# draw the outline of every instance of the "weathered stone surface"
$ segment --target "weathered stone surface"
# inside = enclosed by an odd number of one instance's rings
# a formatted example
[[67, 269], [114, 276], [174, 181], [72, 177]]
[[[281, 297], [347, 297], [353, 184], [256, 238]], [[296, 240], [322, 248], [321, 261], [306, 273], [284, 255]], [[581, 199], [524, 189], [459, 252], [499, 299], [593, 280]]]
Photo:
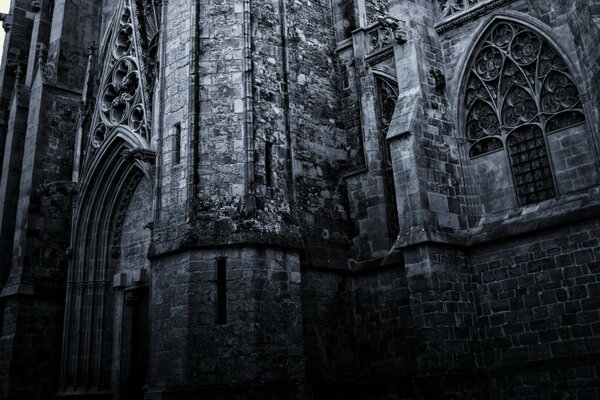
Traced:
[[476, 0], [196, 0], [13, 1], [10, 11], [10, 24], [0, 74], [0, 399], [95, 398], [136, 399], [562, 399], [600, 398], [600, 151], [600, 27], [599, 1]]

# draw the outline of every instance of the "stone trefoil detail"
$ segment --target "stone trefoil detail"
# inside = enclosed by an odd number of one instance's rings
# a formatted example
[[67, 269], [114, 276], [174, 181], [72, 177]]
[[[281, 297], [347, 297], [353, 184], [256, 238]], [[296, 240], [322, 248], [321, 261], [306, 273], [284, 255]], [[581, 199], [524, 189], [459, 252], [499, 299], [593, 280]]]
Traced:
[[124, 128], [150, 143], [150, 126], [151, 92], [157, 73], [157, 53], [159, 33], [159, 10], [155, 1], [138, 2], [134, 4], [124, 0], [120, 13], [113, 27], [113, 32], [104, 48], [105, 69], [102, 76], [98, 96], [98, 104], [91, 133], [91, 145], [95, 148], [99, 148], [114, 129], [118, 127]]
[[114, 37], [110, 54], [112, 60], [110, 69], [104, 77], [104, 82], [99, 93], [99, 106], [98, 119], [92, 134], [92, 144], [96, 147], [100, 147], [110, 129], [119, 126], [127, 126], [132, 131], [149, 140], [148, 135], [144, 102], [141, 87], [141, 73], [135, 47], [134, 28], [131, 10], [128, 6], [124, 6], [117, 33]]

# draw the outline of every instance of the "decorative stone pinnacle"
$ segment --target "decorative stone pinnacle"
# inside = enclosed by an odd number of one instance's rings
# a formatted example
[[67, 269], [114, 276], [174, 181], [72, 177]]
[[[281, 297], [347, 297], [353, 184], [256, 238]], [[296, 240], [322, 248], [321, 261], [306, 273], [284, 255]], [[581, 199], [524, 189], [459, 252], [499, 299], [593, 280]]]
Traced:
[[11, 30], [12, 22], [12, 15], [10, 14], [0, 13], [0, 21], [2, 21], [2, 26], [6, 33], [7, 31], [7, 33]]

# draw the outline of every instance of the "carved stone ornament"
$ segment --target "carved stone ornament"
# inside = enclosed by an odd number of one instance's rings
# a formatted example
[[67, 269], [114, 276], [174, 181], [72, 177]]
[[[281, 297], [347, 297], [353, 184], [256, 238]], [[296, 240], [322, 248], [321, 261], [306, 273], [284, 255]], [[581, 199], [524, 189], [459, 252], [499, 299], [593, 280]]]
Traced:
[[125, 304], [130, 305], [137, 303], [140, 299], [138, 294], [137, 291], [133, 290], [126, 290], [124, 294], [125, 300]]
[[137, 148], [133, 149], [124, 150], [121, 154], [124, 159], [129, 160], [134, 159], [149, 163], [149, 164], [154, 165], [156, 161], [156, 152], [151, 150], [141, 149]]
[[41, 195], [52, 196], [56, 194], [61, 194], [69, 196], [74, 196], [78, 193], [79, 187], [78, 183], [70, 181], [56, 181], [46, 184], [40, 185], [38, 189]]
[[440, 0], [440, 10], [442, 15], [443, 21], [435, 27], [436, 31], [441, 34], [442, 33], [488, 13], [498, 8], [514, 1], [515, 0]]
[[528, 204], [555, 197], [555, 190], [545, 143], [546, 134], [584, 122], [585, 118], [580, 95], [567, 65], [554, 47], [541, 35], [520, 24], [509, 22], [498, 22], [488, 32], [479, 46], [471, 62], [464, 99], [466, 136], [470, 144], [469, 157], [476, 157], [505, 148], [508, 152], [520, 203]]
[[440, 5], [440, 9], [444, 18], [449, 16], [465, 10], [478, 4], [478, 3], [482, 3], [485, 1], [475, 0], [442, 0]]
[[373, 52], [390, 46], [394, 43], [402, 44], [407, 41], [407, 34], [404, 28], [404, 21], [398, 20], [389, 16], [382, 16], [378, 18], [379, 25], [376, 28], [369, 32], [369, 52]]
[[11, 14], [0, 13], [0, 21], [2, 21], [2, 26], [5, 32], [10, 32], [12, 26], [12, 22], [13, 18]]
[[39, 12], [41, 9], [42, 5], [40, 0], [32, 0], [31, 3], [31, 11], [35, 13]]
[[39, 67], [44, 82], [48, 84], [52, 84], [56, 82], [57, 77], [57, 73], [55, 65], [47, 62], [48, 50], [46, 46], [42, 42], [37, 45], [38, 69]]
[[91, 145], [96, 148], [100, 147], [109, 133], [116, 127], [126, 127], [128, 131], [140, 136], [149, 143], [150, 137], [151, 89], [156, 78], [159, 29], [160, 2], [149, 0], [133, 2], [124, 0], [121, 5], [120, 17], [113, 28], [113, 34], [109, 36], [109, 42], [104, 44], [106, 64], [108, 67], [103, 71], [98, 94], [98, 103], [91, 133]]
[[433, 87], [439, 90], [443, 90], [446, 86], [446, 79], [444, 74], [440, 69], [436, 68], [431, 68], [429, 72], [430, 80]]

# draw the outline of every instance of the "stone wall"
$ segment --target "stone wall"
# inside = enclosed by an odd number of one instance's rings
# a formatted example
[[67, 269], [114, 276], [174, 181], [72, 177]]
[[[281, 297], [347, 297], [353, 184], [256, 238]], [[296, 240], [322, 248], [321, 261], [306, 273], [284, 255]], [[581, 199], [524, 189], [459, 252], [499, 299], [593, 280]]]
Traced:
[[520, 237], [477, 247], [471, 253], [471, 263], [477, 288], [477, 316], [482, 348], [482, 367], [491, 369], [491, 391], [499, 390], [498, 398], [519, 399], [533, 394], [554, 393], [579, 399], [591, 398], [597, 389], [598, 370], [593, 370], [600, 356], [599, 320], [600, 300], [599, 236], [600, 222], [595, 219], [568, 226], [545, 230], [534, 236]]
[[388, 14], [389, 7], [389, 0], [365, 0], [365, 6], [367, 17], [368, 23], [372, 23], [376, 21], [378, 17], [382, 17]]
[[348, 273], [344, 271], [335, 272], [304, 269], [302, 273], [303, 318], [304, 330], [304, 350], [306, 362], [306, 375], [307, 381], [312, 388], [315, 398], [323, 398], [328, 391], [353, 380], [356, 375], [357, 363], [355, 331], [354, 298], [352, 288], [352, 281]]
[[[302, 327], [301, 277], [298, 256], [292, 253], [268, 248], [198, 250], [162, 258], [153, 262], [151, 315], [152, 325], [152, 352], [151, 383], [155, 390], [165, 386], [171, 389], [173, 399], [182, 393], [216, 399], [225, 394], [245, 398], [261, 395], [266, 399], [300, 398], [304, 379], [304, 365]], [[217, 264], [220, 257], [226, 264], [226, 324], [220, 324], [217, 318], [218, 306]]]
[[[172, 0], [163, 3], [165, 17], [159, 62], [160, 77], [153, 104], [153, 135], [140, 159], [123, 161], [120, 146], [110, 155], [119, 174], [106, 165], [97, 188], [107, 200], [109, 183], [136, 162], [156, 177], [137, 186], [118, 183], [134, 198], [118, 207], [116, 248], [95, 247], [75, 271], [83, 277], [72, 288], [76, 316], [67, 313], [69, 323], [81, 319], [66, 337], [66, 381], [93, 383], [80, 390], [108, 397], [111, 372], [114, 393], [123, 393], [122, 351], [128, 334], [126, 297], [141, 287], [149, 286], [151, 350], [147, 399], [187, 398], [278, 399], [437, 399], [466, 398], [517, 399], [566, 397], [581, 400], [600, 396], [598, 363], [600, 351], [600, 235], [597, 158], [600, 110], [598, 47], [600, 31], [586, 2], [521, 0], [471, 4], [472, 17], [441, 19], [440, 3], [423, 0], [260, 0]], [[57, 1], [50, 34], [47, 1], [35, 40], [50, 44], [49, 64], [38, 70], [28, 32], [31, 3], [17, 0], [8, 54], [13, 60], [2, 72], [2, 101], [7, 102], [14, 83], [8, 71], [29, 56], [27, 86], [29, 110], [15, 100], [2, 121], [13, 126], [3, 170], [20, 175], [1, 189], [13, 195], [15, 234], [3, 224], [3, 250], [16, 238], [9, 284], [4, 289], [0, 366], [0, 398], [44, 398], [56, 391], [58, 367], [71, 204], [72, 159], [87, 43], [108, 27], [117, 0], [90, 3]], [[521, 207], [515, 193], [510, 161], [503, 151], [470, 158], [464, 130], [465, 69], [482, 33], [496, 17], [532, 26], [563, 52], [581, 95], [587, 121], [546, 135], [557, 198]], [[389, 123], [384, 130], [379, 80], [397, 83], [399, 91]], [[98, 203], [101, 217], [111, 222], [115, 210]], [[90, 242], [107, 244], [106, 226]], [[101, 198], [93, 188], [85, 194], [93, 205]], [[399, 218], [399, 235], [389, 227], [395, 212]], [[75, 20], [83, 27], [72, 33]]]
[[347, 215], [344, 207], [345, 195], [341, 175], [345, 173], [344, 166], [348, 156], [348, 144], [339, 113], [339, 77], [336, 72], [336, 61], [333, 51], [335, 35], [332, 25], [330, 2], [321, 0], [303, 3], [288, 2], [287, 14], [289, 101], [289, 134], [292, 140], [294, 185], [297, 207], [296, 211], [302, 231], [305, 245], [305, 263], [310, 264], [336, 267], [345, 266], [345, 255], [347, 251]]

